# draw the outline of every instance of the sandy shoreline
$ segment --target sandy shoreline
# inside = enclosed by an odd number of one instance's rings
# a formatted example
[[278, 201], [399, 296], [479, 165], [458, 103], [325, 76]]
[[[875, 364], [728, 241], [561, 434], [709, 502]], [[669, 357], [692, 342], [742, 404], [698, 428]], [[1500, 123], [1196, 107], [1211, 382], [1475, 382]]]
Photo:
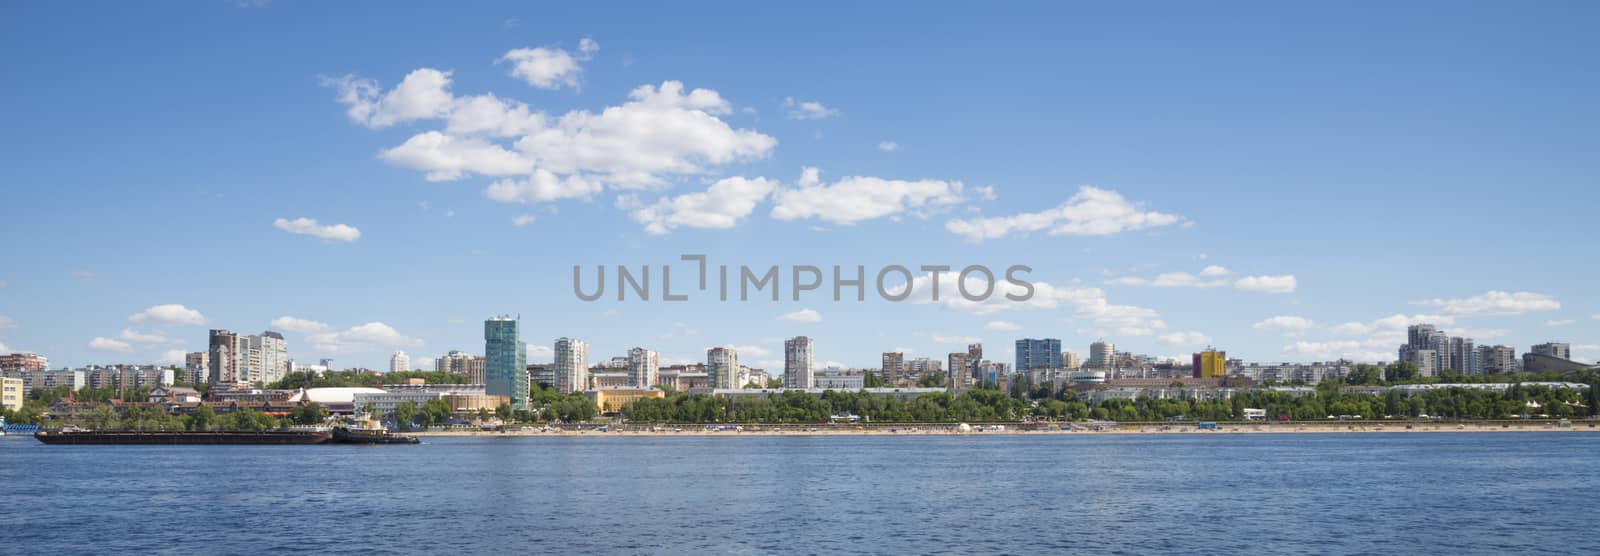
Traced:
[[1175, 435], [1397, 433], [1575, 432], [1600, 432], [1600, 428], [1590, 423], [1576, 423], [1570, 428], [1541, 424], [1516, 425], [1456, 424], [1356, 424], [1336, 424], [1240, 425], [1222, 425], [1218, 430], [1204, 430], [1192, 425], [1129, 425], [1097, 430], [1079, 426], [1070, 431], [1052, 430], [1019, 430], [1009, 426], [1004, 430], [962, 431], [948, 428], [922, 429], [913, 427], [857, 428], [776, 429], [711, 431], [686, 427], [679, 430], [611, 430], [607, 431], [577, 430], [446, 431], [410, 432], [404, 434], [422, 437], [611, 437], [634, 436], [669, 437], [828, 436], [983, 436], [1008, 435], [1053, 436], [1120, 435]]

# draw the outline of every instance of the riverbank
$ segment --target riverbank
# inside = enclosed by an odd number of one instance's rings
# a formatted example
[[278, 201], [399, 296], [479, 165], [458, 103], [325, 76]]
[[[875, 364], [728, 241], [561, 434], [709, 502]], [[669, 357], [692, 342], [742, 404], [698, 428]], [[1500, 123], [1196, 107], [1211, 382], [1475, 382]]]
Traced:
[[1160, 435], [1412, 433], [1555, 432], [1600, 432], [1595, 423], [1576, 423], [1569, 427], [1543, 423], [1512, 424], [1498, 423], [1342, 423], [1237, 424], [1221, 424], [1215, 429], [1202, 429], [1192, 424], [1178, 425], [1072, 425], [1071, 430], [1061, 430], [1057, 427], [1028, 429], [1011, 425], [997, 426], [974, 426], [969, 431], [950, 426], [902, 426], [846, 427], [827, 426], [809, 427], [748, 427], [741, 430], [709, 430], [696, 426], [610, 429], [516, 429], [504, 431], [446, 431], [412, 432], [406, 434], [421, 437], [600, 437], [632, 436], [705, 437], [771, 436], [923, 436], [1062, 435]]

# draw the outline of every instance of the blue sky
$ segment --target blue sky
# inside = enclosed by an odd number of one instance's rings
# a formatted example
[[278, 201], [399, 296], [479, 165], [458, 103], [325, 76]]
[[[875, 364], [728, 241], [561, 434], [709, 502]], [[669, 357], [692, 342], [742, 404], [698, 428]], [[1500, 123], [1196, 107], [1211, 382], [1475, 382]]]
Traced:
[[[1055, 337], [1080, 354], [1099, 336], [1151, 356], [1184, 355], [1210, 344], [1255, 362], [1390, 357], [1406, 323], [1426, 321], [1488, 343], [1572, 342], [1579, 358], [1600, 359], [1600, 315], [1591, 224], [1600, 196], [1597, 5], [1581, 2], [1350, 5], [1149, 3], [1136, 5], [873, 3], [790, 6], [437, 4], [185, 2], [83, 5], [10, 2], [0, 7], [2, 188], [0, 347], [47, 354], [55, 365], [156, 361], [205, 346], [206, 328], [285, 331], [293, 358], [383, 369], [395, 348], [429, 359], [453, 348], [481, 353], [483, 317], [520, 313], [535, 362], [560, 335], [588, 339], [594, 361], [645, 345], [672, 361], [703, 360], [706, 346], [740, 345], [745, 363], [781, 368], [783, 337], [812, 335], [819, 361], [874, 367], [882, 350], [941, 358], [980, 338], [994, 358], [1009, 363], [1015, 338]], [[685, 252], [736, 265], [1028, 264], [1052, 294], [1014, 305], [865, 302], [579, 302], [571, 292], [571, 266], [673, 264]]]

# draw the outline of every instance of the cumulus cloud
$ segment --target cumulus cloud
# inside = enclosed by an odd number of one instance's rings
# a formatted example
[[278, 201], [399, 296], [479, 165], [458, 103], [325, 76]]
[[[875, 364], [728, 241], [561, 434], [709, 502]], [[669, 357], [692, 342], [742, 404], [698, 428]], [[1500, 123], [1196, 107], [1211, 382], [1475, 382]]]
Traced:
[[986, 325], [986, 329], [997, 331], [1018, 331], [1022, 329], [1022, 327], [1015, 323], [1004, 321], [991, 321]]
[[823, 319], [818, 311], [811, 309], [802, 309], [796, 311], [783, 314], [778, 317], [778, 320], [801, 322], [810, 322], [812, 323], [819, 322]]
[[270, 323], [271, 328], [292, 332], [306, 334], [325, 332], [331, 327], [324, 323], [313, 320], [284, 315], [273, 319]]
[[1337, 340], [1321, 342], [1298, 341], [1283, 347], [1283, 352], [1320, 360], [1348, 359], [1359, 362], [1374, 362], [1390, 360], [1394, 359], [1394, 351], [1382, 351], [1381, 346], [1374, 346], [1369, 343], [1351, 340]]
[[813, 101], [798, 101], [791, 97], [786, 97], [782, 105], [786, 108], [787, 118], [797, 120], [817, 120], [832, 117], [839, 115], [839, 111], [825, 106], [819, 102]]
[[526, 344], [526, 355], [531, 363], [536, 357], [539, 362], [544, 362], [553, 361], [554, 356], [553, 347], [540, 344]]
[[3, 343], [0, 343], [0, 354], [8, 354], [13, 353], [11, 349]]
[[537, 221], [537, 216], [532, 214], [521, 214], [512, 219], [512, 224], [517, 227], [525, 227]]
[[[1026, 288], [1004, 281], [996, 281], [991, 295], [983, 301], [971, 301], [960, 295], [960, 286], [976, 296], [988, 290], [988, 281], [974, 272], [961, 281], [959, 272], [932, 272], [915, 277], [910, 286], [914, 289], [905, 301], [915, 303], [933, 303], [932, 292], [936, 281], [940, 292], [938, 302], [951, 309], [977, 315], [986, 315], [1004, 311], [1033, 309], [1044, 310], [1070, 309], [1073, 318], [1091, 325], [1095, 334], [1105, 336], [1150, 336], [1168, 327], [1157, 311], [1143, 307], [1110, 303], [1101, 288], [1074, 286], [1058, 286], [1045, 282], [1032, 282], [1033, 294], [1027, 301], [1011, 301], [1006, 295], [1023, 296]], [[906, 283], [886, 285], [887, 292], [897, 295], [905, 291]]]
[[1234, 283], [1236, 289], [1246, 291], [1252, 291], [1277, 294], [1292, 293], [1297, 289], [1297, 278], [1292, 275], [1279, 275], [1275, 276], [1248, 276], [1241, 278]]
[[450, 73], [420, 68], [393, 90], [380, 96], [375, 82], [346, 78], [331, 83], [340, 89], [339, 101], [347, 105], [350, 119], [373, 128], [405, 121], [437, 120], [442, 127], [417, 133], [400, 145], [378, 153], [388, 163], [421, 171], [431, 181], [452, 181], [475, 175], [505, 178], [485, 191], [492, 200], [524, 203], [588, 197], [607, 187], [630, 189], [663, 187], [674, 177], [703, 174], [721, 165], [768, 156], [776, 144], [776, 139], [752, 130], [733, 128], [718, 117], [732, 112], [732, 105], [712, 89], [688, 89], [678, 80], [637, 87], [629, 95], [629, 102], [597, 112], [578, 110], [553, 117], [519, 102], [490, 94], [460, 97], [451, 92]]
[[[1222, 287], [1229, 284], [1229, 280], [1213, 278], [1216, 274], [1207, 274], [1204, 269], [1199, 276], [1186, 272], [1179, 272], [1163, 273], [1151, 278], [1128, 276], [1114, 278], [1108, 281], [1109, 284], [1120, 285], [1164, 287], [1190, 287], [1203, 288]], [[1207, 267], [1207, 271], [1222, 267]]]
[[1176, 332], [1163, 334], [1159, 337], [1162, 342], [1174, 345], [1200, 345], [1210, 343], [1211, 339], [1207, 336], [1199, 332], [1192, 331], [1186, 332]]
[[1304, 317], [1279, 315], [1254, 323], [1253, 328], [1264, 331], [1278, 332], [1291, 336], [1297, 336], [1316, 326], [1313, 321]]
[[1444, 299], [1431, 299], [1412, 302], [1415, 304], [1441, 307], [1446, 314], [1461, 315], [1510, 316], [1532, 312], [1557, 310], [1561, 308], [1560, 303], [1550, 295], [1531, 292], [1517, 292], [1489, 291], [1483, 294], [1466, 298]]
[[135, 343], [165, 343], [170, 341], [169, 338], [161, 334], [144, 333], [129, 329], [124, 329], [121, 333], [118, 338], [123, 341]]
[[1200, 271], [1200, 275], [1208, 277], [1223, 276], [1230, 274], [1230, 271], [1224, 267], [1216, 265], [1209, 265]]
[[522, 48], [511, 50], [498, 59], [496, 63], [509, 62], [512, 66], [510, 75], [521, 79], [535, 87], [554, 90], [566, 87], [575, 89], [579, 88], [579, 78], [583, 70], [581, 62], [590, 60], [599, 49], [599, 43], [587, 37], [580, 40], [578, 53], [574, 54], [562, 49], [554, 47]]
[[935, 333], [929, 337], [937, 344], [966, 344], [981, 343], [983, 338], [972, 336], [939, 334]]
[[1419, 324], [1449, 325], [1454, 323], [1454, 317], [1442, 315], [1417, 314], [1413, 315], [1396, 314], [1365, 322], [1348, 322], [1328, 328], [1332, 333], [1352, 336], [1380, 333], [1400, 334], [1402, 339], [1405, 332], [1409, 326]]
[[711, 185], [706, 191], [690, 193], [670, 198], [664, 198], [653, 204], [638, 208], [631, 213], [635, 221], [645, 224], [645, 232], [654, 235], [661, 235], [679, 227], [725, 229], [733, 227], [754, 211], [756, 205], [778, 187], [776, 182], [762, 178], [731, 177], [720, 180]]
[[357, 228], [345, 224], [325, 225], [319, 224], [317, 220], [309, 218], [302, 217], [294, 220], [279, 218], [272, 223], [275, 228], [295, 234], [317, 237], [325, 240], [351, 242], [359, 238], [361, 234]]
[[89, 342], [88, 346], [91, 350], [116, 353], [132, 353], [133, 349], [129, 343], [123, 341], [102, 337], [95, 337]]
[[206, 321], [205, 317], [198, 311], [179, 304], [163, 304], [150, 307], [145, 310], [130, 316], [128, 322], [138, 324], [146, 323], [158, 325], [173, 325], [196, 326], [204, 325]]
[[733, 348], [741, 357], [763, 357], [772, 354], [771, 350], [757, 345], [736, 345], [728, 344], [720, 347]]
[[1554, 319], [1545, 321], [1545, 326], [1550, 327], [1568, 326], [1574, 324], [1576, 321], [1572, 319]]
[[183, 350], [179, 349], [164, 350], [157, 360], [158, 363], [171, 364], [185, 364], [187, 353]]
[[877, 147], [880, 151], [887, 152], [897, 152], [899, 145], [895, 142], [886, 140], [879, 143]]
[[849, 224], [909, 212], [918, 216], [924, 216], [967, 200], [961, 183], [932, 180], [905, 181], [863, 176], [849, 176], [829, 184], [821, 183], [819, 169], [808, 167], [803, 169], [797, 188], [777, 189], [771, 216], [779, 220], [791, 220], [813, 218], [837, 224]]
[[1045, 231], [1050, 235], [1102, 236], [1181, 223], [1185, 219], [1173, 214], [1142, 210], [1140, 205], [1128, 201], [1118, 192], [1083, 185], [1074, 195], [1061, 205], [1045, 211], [1008, 216], [970, 219], [954, 219], [946, 223], [946, 230], [974, 241], [1003, 238], [1009, 235]]
[[421, 340], [404, 336], [391, 326], [381, 322], [370, 322], [341, 331], [320, 333], [309, 336], [307, 340], [319, 352], [333, 353], [354, 348], [373, 347], [416, 347], [422, 345]]

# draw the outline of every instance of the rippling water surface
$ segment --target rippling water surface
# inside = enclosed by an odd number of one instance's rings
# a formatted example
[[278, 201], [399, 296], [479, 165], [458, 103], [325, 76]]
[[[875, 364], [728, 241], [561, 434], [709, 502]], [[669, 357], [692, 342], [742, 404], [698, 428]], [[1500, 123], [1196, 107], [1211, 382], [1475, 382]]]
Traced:
[[1600, 435], [1577, 433], [1447, 433], [1145, 436], [445, 438], [414, 446], [44, 446], [30, 439], [0, 439], [0, 553], [150, 552], [236, 554], [270, 551], [358, 551], [374, 553], [984, 553], [1036, 554], [1075, 551], [1136, 554], [1257, 552], [1274, 554], [1590, 552], [1600, 514]]

